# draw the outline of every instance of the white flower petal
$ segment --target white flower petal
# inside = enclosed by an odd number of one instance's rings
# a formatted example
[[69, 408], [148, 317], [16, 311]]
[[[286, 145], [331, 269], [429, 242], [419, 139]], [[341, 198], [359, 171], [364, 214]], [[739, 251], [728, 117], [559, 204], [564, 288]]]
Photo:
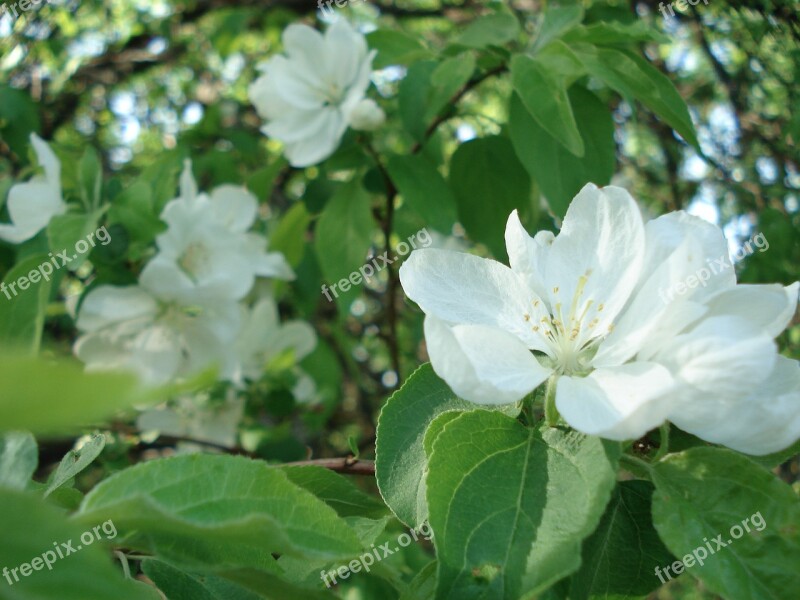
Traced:
[[555, 238], [554, 234], [549, 231], [540, 231], [532, 238], [521, 224], [516, 208], [511, 214], [507, 222], [505, 233], [505, 241], [511, 269], [521, 277], [538, 297], [544, 300], [549, 300], [549, 295], [545, 281], [546, 264], [549, 250]]
[[210, 197], [215, 219], [228, 231], [240, 233], [247, 231], [255, 221], [258, 209], [258, 199], [244, 187], [231, 185], [222, 185], [213, 190]]
[[725, 315], [738, 316], [767, 333], [774, 338], [784, 331], [797, 311], [800, 284], [796, 282], [790, 286], [784, 287], [778, 284], [768, 285], [739, 285], [721, 291], [708, 300], [706, 304], [709, 309], [709, 316], [718, 316]]
[[[733, 316], [721, 316], [702, 320], [687, 333], [675, 336], [655, 357], [656, 361], [666, 366], [681, 381], [711, 395], [737, 395], [752, 389], [765, 379], [772, 369], [776, 359], [776, 346], [769, 334], [755, 327], [743, 319]], [[697, 406], [697, 402], [686, 402], [687, 406], [682, 409], [691, 412]], [[675, 422], [682, 425], [689, 416]]]
[[578, 345], [596, 336], [607, 333], [615, 318], [623, 308], [635, 287], [641, 272], [645, 247], [644, 225], [638, 206], [626, 190], [611, 186], [601, 189], [589, 183], [577, 195], [567, 211], [561, 231], [554, 241], [548, 253], [546, 279], [551, 308], [568, 332], [571, 328], [572, 317], [579, 319], [582, 325], [577, 337]]
[[524, 284], [511, 269], [495, 261], [457, 252], [428, 248], [413, 251], [399, 271], [402, 286], [407, 296], [418, 304], [425, 313], [454, 324], [484, 325], [497, 328], [514, 334], [531, 349], [550, 351], [541, 331], [532, 331], [547, 314], [544, 305]]
[[532, 391], [550, 375], [551, 371], [540, 365], [531, 352], [515, 337], [499, 329], [476, 325], [459, 325], [451, 327], [435, 317], [428, 315], [425, 320], [425, 335], [428, 352], [435, 372], [449, 385], [458, 396], [475, 403], [492, 405], [516, 402]]
[[138, 286], [123, 287], [99, 286], [88, 293], [81, 304], [78, 319], [76, 325], [82, 331], [92, 332], [119, 322], [151, 318], [155, 316], [158, 310], [157, 304], [150, 294]]
[[667, 369], [655, 363], [636, 362], [620, 366], [596, 370], [586, 377], [560, 377], [557, 382], [556, 405], [562, 417], [574, 428], [584, 433], [620, 441], [638, 438], [664, 422], [669, 408], [669, 395], [675, 386], [675, 381]]

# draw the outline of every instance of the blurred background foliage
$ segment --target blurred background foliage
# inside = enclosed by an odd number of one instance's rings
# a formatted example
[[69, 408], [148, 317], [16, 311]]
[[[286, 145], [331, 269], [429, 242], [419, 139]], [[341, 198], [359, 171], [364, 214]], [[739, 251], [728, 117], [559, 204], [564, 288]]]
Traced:
[[[133, 281], [161, 226], [157, 218], [162, 206], [174, 196], [183, 159], [190, 158], [201, 190], [225, 183], [245, 183], [259, 198], [272, 249], [283, 251], [299, 275], [296, 283], [277, 285], [282, 316], [310, 320], [321, 338], [317, 349], [301, 364], [319, 388], [323, 402], [310, 410], [297, 407], [289, 391], [292, 382], [251, 386], [241, 431], [242, 451], [280, 461], [302, 460], [312, 448], [314, 456], [373, 455], [376, 416], [388, 394], [424, 360], [420, 314], [393, 291], [386, 271], [377, 282], [329, 303], [319, 291], [325, 281], [313, 243], [317, 217], [340, 188], [338, 172], [373, 163], [353, 132], [325, 168], [293, 169], [281, 158], [279, 147], [259, 133], [261, 122], [246, 96], [259, 62], [281, 50], [280, 34], [288, 24], [299, 21], [323, 26], [328, 19], [311, 0], [62, 0], [52, 0], [15, 19], [8, 13], [0, 16], [0, 199], [12, 182], [32, 172], [27, 139], [32, 131], [52, 142], [64, 165], [80, 164], [93, 147], [105, 175], [104, 201], [111, 203], [106, 218], [114, 242], [91, 256], [95, 272], [84, 269], [63, 277], [53, 294], [43, 345], [48, 352], [66, 354], [75, 335], [73, 321], [59, 305], [99, 281], [121, 284]], [[662, 33], [658, 40], [639, 43], [640, 56], [669, 76], [688, 105], [698, 133], [699, 150], [686, 143], [652, 112], [602, 86], [588, 83], [614, 120], [614, 183], [627, 187], [651, 215], [682, 209], [720, 224], [735, 249], [759, 231], [769, 242], [769, 252], [755, 252], [737, 265], [741, 282], [791, 282], [800, 276], [800, 110], [800, 15], [795, 0], [702, 1], [670, 16], [656, 1], [586, 1], [586, 23], [603, 20], [646, 24]], [[448, 44], [487, 10], [487, 2], [414, 0], [384, 3], [355, 0], [339, 10], [367, 33], [385, 25], [422, 43], [410, 49], [409, 62], [431, 53], [448, 56]], [[457, 196], [459, 160], [444, 160], [471, 138], [500, 135], [496, 153], [506, 149], [510, 79], [502, 74], [475, 85], [449, 113], [423, 151], [435, 164], [450, 168], [453, 191]], [[115, 442], [106, 448], [100, 467], [112, 472], [176, 441], [142, 441], [128, 423], [114, 424]], [[403, 107], [402, 96], [418, 94], [403, 64], [380, 62], [374, 80], [385, 107]], [[513, 0], [506, 3], [530, 34], [539, 27], [545, 1]], [[394, 243], [400, 242], [426, 224], [402, 202], [394, 215]], [[559, 225], [540, 202], [536, 180], [526, 224], [531, 231]], [[381, 141], [381, 153], [403, 153], [416, 142], [391, 122]], [[780, 341], [787, 354], [800, 359], [800, 327], [796, 321]], [[43, 465], [57, 461], [74, 440], [42, 443]], [[459, 225], [453, 231], [440, 231], [436, 243], [469, 247], [472, 242]], [[589, 149], [577, 168], [589, 173], [613, 156]], [[375, 166], [364, 179], [369, 192], [387, 191]], [[16, 261], [11, 247], [0, 246], [0, 270], [7, 271]], [[378, 223], [373, 231], [360, 232], [377, 252], [384, 242]], [[65, 189], [76, 195], [81, 186], [72, 169], [64, 167]], [[672, 586], [661, 592], [663, 598], [690, 598], [696, 593]], [[487, 178], [485, 203], [491, 207], [503, 204]], [[391, 48], [397, 57], [406, 38], [374, 40]], [[783, 467], [785, 479], [798, 481], [797, 463]], [[387, 327], [387, 311], [399, 314], [397, 327]], [[481, 185], [486, 175], [478, 173], [464, 185]], [[383, 205], [376, 194], [373, 211], [380, 221]], [[574, 105], [589, 107], [593, 99], [572, 97]], [[492, 254], [489, 239], [477, 251]], [[38, 249], [23, 246], [21, 256]]]

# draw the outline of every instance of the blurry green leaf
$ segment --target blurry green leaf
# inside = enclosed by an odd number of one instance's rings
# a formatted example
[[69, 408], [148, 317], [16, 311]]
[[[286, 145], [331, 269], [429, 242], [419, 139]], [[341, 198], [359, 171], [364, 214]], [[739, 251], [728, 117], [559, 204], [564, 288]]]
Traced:
[[371, 213], [370, 198], [358, 180], [353, 180], [338, 191], [325, 207], [316, 226], [315, 249], [325, 278], [331, 283], [335, 283], [344, 278], [364, 264], [372, 239], [372, 235], [376, 225]]
[[644, 59], [631, 53], [609, 48], [594, 48], [583, 45], [575, 52], [591, 74], [603, 81], [626, 98], [638, 100], [660, 117], [687, 141], [692, 146], [699, 148], [693, 124], [686, 105], [671, 80]]
[[[10, 348], [34, 355], [39, 349], [45, 318], [45, 314], [51, 289], [50, 276], [54, 269], [49, 256], [41, 254], [28, 257], [16, 265], [6, 274], [0, 287], [0, 347]], [[26, 427], [18, 427], [8, 426], [9, 429], [26, 429]], [[47, 276], [47, 280], [42, 279], [42, 272]], [[24, 277], [21, 286], [19, 280]], [[4, 425], [0, 418], [0, 426]], [[42, 271], [37, 270], [43, 265]]]
[[687, 566], [686, 571], [703, 582], [714, 593], [730, 598], [795, 600], [800, 586], [800, 501], [790, 486], [738, 453], [723, 448], [695, 448], [668, 457], [653, 467], [653, 478], [656, 488], [653, 503], [653, 519], [660, 536], [672, 553]]
[[456, 39], [456, 43], [475, 48], [482, 48], [493, 45], [502, 45], [516, 39], [521, 29], [518, 20], [512, 13], [503, 11], [481, 17], [470, 23]]
[[100, 210], [89, 214], [71, 212], [53, 217], [47, 227], [47, 232], [50, 249], [54, 255], [65, 250], [70, 261], [64, 266], [71, 271], [76, 271], [87, 259], [93, 247], [102, 244], [95, 236], [98, 222], [104, 210]]
[[443, 109], [450, 106], [451, 100], [455, 95], [470, 79], [475, 70], [476, 64], [475, 56], [470, 52], [466, 52], [447, 59], [437, 66], [431, 74], [431, 88], [427, 102], [425, 117], [426, 123], [433, 121]]
[[584, 143], [576, 122], [567, 92], [569, 86], [577, 75], [580, 65], [573, 52], [560, 42], [548, 51], [548, 59], [544, 61], [521, 55], [514, 56], [511, 63], [512, 82], [515, 90], [529, 112], [541, 127], [575, 156], [582, 157], [585, 151]]
[[401, 595], [399, 600], [433, 600], [435, 596], [436, 586], [436, 581], [437, 563], [433, 561], [419, 571], [407, 588]]
[[219, 577], [205, 573], [201, 574], [193, 574], [179, 569], [159, 560], [148, 559], [142, 562], [142, 569], [145, 575], [156, 584], [169, 600], [259, 600], [265, 596], [248, 591], [234, 584]]
[[[0, 529], [3, 533], [3, 542], [0, 546], [0, 565], [7, 567], [13, 586], [9, 586], [5, 577], [0, 583], [4, 589], [2, 596], [11, 600], [38, 600], [54, 598], [61, 600], [159, 600], [160, 596], [153, 588], [143, 583], [123, 578], [121, 569], [114, 567], [108, 553], [90, 530], [101, 522], [90, 522], [84, 528], [68, 520], [60, 510], [46, 503], [31, 493], [0, 489]], [[64, 550], [64, 559], [59, 558], [54, 547], [70, 543], [74, 551]], [[94, 545], [81, 543], [81, 535], [87, 531], [92, 534]]]
[[433, 61], [417, 61], [410, 66], [405, 76], [399, 85], [398, 97], [399, 105], [399, 113], [405, 128], [414, 139], [422, 141], [428, 125], [427, 116], [428, 99], [432, 85], [430, 80], [439, 63]]
[[651, 42], [667, 43], [671, 41], [669, 36], [662, 33], [643, 20], [639, 20], [629, 24], [624, 24], [617, 21], [594, 23], [590, 25], [575, 27], [564, 36], [563, 40], [569, 44], [582, 43], [617, 46], [640, 42]]
[[619, 482], [596, 530], [583, 544], [581, 568], [571, 577], [570, 600], [643, 598], [662, 585], [655, 573], [655, 568], [671, 564], [674, 558], [661, 541], [652, 523], [651, 506], [654, 488], [651, 483], [640, 480]]
[[0, 437], [0, 487], [23, 490], [27, 488], [38, 465], [38, 448], [35, 440], [31, 434], [26, 432], [9, 432]]
[[393, 156], [388, 163], [388, 170], [392, 179], [403, 198], [413, 210], [421, 216], [426, 224], [445, 234], [449, 234], [457, 217], [456, 202], [452, 191], [444, 178], [433, 163], [424, 155], [419, 154], [410, 156]]
[[16, 154], [22, 157], [26, 157], [30, 134], [40, 131], [39, 107], [26, 92], [16, 89], [4, 84], [0, 83], [0, 136], [11, 148]]
[[616, 146], [614, 138], [614, 125], [609, 108], [592, 93], [580, 86], [573, 86], [568, 95], [575, 114], [576, 122], [582, 134], [586, 147], [585, 155], [579, 158], [568, 151], [533, 119], [516, 94], [511, 97], [509, 121], [509, 130], [517, 155], [533, 178], [538, 183], [554, 214], [563, 218], [572, 199], [589, 181], [599, 186], [608, 185], [615, 171]]
[[509, 213], [518, 208], [523, 219], [527, 214], [531, 203], [531, 182], [527, 172], [517, 157], [510, 141], [506, 137], [490, 136], [469, 141], [459, 146], [452, 158], [449, 181], [457, 199], [459, 219], [472, 239], [486, 244], [497, 259], [505, 256], [504, 232]]
[[153, 204], [151, 188], [144, 181], [138, 181], [124, 190], [113, 199], [108, 213], [109, 223], [113, 224], [117, 223], [123, 226], [130, 236], [131, 241], [142, 246], [150, 246], [158, 233], [165, 229], [165, 224], [161, 222]]
[[543, 20], [538, 30], [534, 44], [534, 49], [542, 48], [555, 39], [561, 36], [579, 24], [583, 18], [584, 13], [582, 5], [577, 4], [569, 6], [550, 5], [544, 13]]
[[495, 412], [478, 410], [464, 413], [447, 424], [437, 438], [428, 464], [427, 497], [438, 562], [437, 599], [488, 598], [516, 600], [535, 596], [578, 568], [582, 541], [597, 527], [615, 484], [620, 445], [594, 437], [546, 426], [527, 428], [514, 418]]
[[367, 39], [370, 48], [377, 50], [377, 55], [373, 62], [373, 68], [380, 69], [394, 65], [409, 65], [418, 60], [430, 57], [431, 54], [416, 38], [402, 32], [388, 29], [379, 29], [366, 35]]
[[298, 202], [287, 211], [280, 220], [278, 226], [269, 239], [269, 250], [282, 252], [292, 267], [299, 265], [308, 242], [306, 236], [311, 217], [302, 202]]
[[262, 462], [235, 456], [191, 455], [142, 463], [120, 472], [96, 486], [85, 498], [78, 516], [83, 523], [112, 519], [129, 547], [158, 554], [172, 563], [190, 568], [212, 567], [216, 570], [239, 567], [275, 570], [273, 553], [336, 560], [356, 554], [361, 548], [355, 533], [329, 506], [309, 492], [292, 483], [283, 472]]
[[94, 461], [101, 453], [105, 445], [105, 436], [102, 434], [95, 434], [79, 450], [70, 450], [64, 457], [54, 473], [50, 478], [48, 486], [44, 493], [44, 497], [48, 496], [57, 489], [72, 479]]
[[102, 165], [96, 150], [91, 146], [87, 146], [81, 159], [79, 165], [80, 190], [83, 203], [87, 210], [95, 210], [100, 207], [103, 177], [103, 172]]
[[28, 430], [38, 433], [70, 432], [112, 415], [119, 410], [130, 408], [134, 403], [147, 401], [152, 393], [152, 402], [158, 397], [157, 391], [146, 392], [138, 387], [136, 378], [130, 375], [98, 373], [94, 374], [84, 373], [83, 366], [73, 362], [59, 361], [5, 354], [0, 361], [0, 380], [4, 382], [0, 396], [0, 430]]
[[247, 185], [248, 189], [254, 193], [262, 202], [268, 202], [271, 196], [275, 180], [282, 170], [286, 167], [287, 163], [283, 157], [275, 160], [267, 166], [257, 171], [248, 178]]

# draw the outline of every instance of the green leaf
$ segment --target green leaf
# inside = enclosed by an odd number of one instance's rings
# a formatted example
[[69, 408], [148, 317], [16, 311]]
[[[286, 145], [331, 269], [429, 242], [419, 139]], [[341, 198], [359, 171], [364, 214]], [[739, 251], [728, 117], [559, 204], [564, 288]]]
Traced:
[[470, 23], [456, 39], [456, 43], [475, 48], [482, 48], [493, 45], [502, 45], [514, 40], [519, 36], [521, 28], [516, 17], [510, 12], [503, 11], [481, 17]]
[[512, 84], [526, 108], [540, 126], [575, 156], [582, 157], [585, 151], [584, 143], [573, 113], [567, 92], [569, 86], [579, 74], [581, 66], [575, 54], [564, 45], [559, 42], [550, 46], [545, 60], [518, 54], [512, 58], [511, 64]]
[[382, 502], [375, 498], [366, 494], [344, 477], [326, 468], [311, 465], [307, 466], [289, 466], [280, 468], [294, 484], [309, 491], [334, 509], [341, 517], [358, 516], [376, 518], [384, 517], [388, 512]]
[[0, 487], [23, 490], [27, 488], [38, 465], [38, 449], [35, 439], [29, 432], [8, 432], [0, 438]]
[[616, 599], [643, 598], [662, 584], [655, 574], [655, 568], [671, 563], [675, 559], [661, 541], [652, 523], [651, 506], [654, 488], [651, 483], [640, 480], [620, 482], [615, 490], [597, 529], [583, 544], [581, 569], [571, 577], [570, 600], [583, 600], [591, 598]]
[[431, 600], [435, 597], [437, 565], [435, 561], [432, 561], [421, 570], [417, 574], [398, 600]]
[[399, 31], [384, 29], [379, 29], [366, 35], [367, 41], [370, 48], [378, 51], [373, 63], [373, 68], [380, 69], [395, 65], [409, 65], [416, 61], [430, 57], [431, 53], [414, 37]]
[[[4, 577], [0, 582], [4, 590], [2, 596], [14, 600], [38, 600], [49, 598], [64, 600], [158, 600], [160, 596], [153, 588], [136, 581], [124, 579], [121, 570], [114, 567], [107, 553], [91, 529], [101, 522], [92, 522], [83, 527], [68, 521], [61, 511], [29, 493], [0, 488], [0, 529], [3, 533], [3, 542], [0, 546], [0, 566], [7, 568], [12, 587]], [[55, 549], [62, 549], [62, 544], [72, 545], [73, 553], [64, 547], [64, 559], [59, 558]], [[81, 543], [81, 534], [92, 534], [92, 545]]]
[[353, 180], [339, 190], [327, 204], [321, 215], [316, 228], [315, 250], [323, 273], [328, 281], [333, 283], [345, 278], [364, 264], [371, 244], [373, 231], [376, 225], [371, 213], [370, 204], [370, 197], [357, 180]]
[[81, 198], [87, 211], [99, 208], [101, 201], [103, 174], [102, 165], [96, 150], [91, 146], [87, 146], [81, 159], [79, 165], [79, 173]]
[[281, 219], [275, 232], [269, 238], [269, 250], [282, 252], [291, 266], [296, 267], [300, 264], [307, 245], [306, 234], [311, 217], [303, 203], [298, 202], [288, 210]]
[[109, 224], [119, 223], [126, 229], [129, 234], [131, 241], [142, 246], [149, 246], [165, 226], [160, 220], [154, 206], [152, 192], [150, 186], [142, 181], [138, 181], [115, 196], [108, 211]]
[[435, 441], [426, 482], [431, 524], [439, 563], [436, 599], [491, 598], [511, 600], [533, 597], [579, 568], [581, 543], [597, 526], [616, 482], [616, 468], [620, 446], [575, 432], [548, 427], [527, 428], [511, 417], [487, 411], [466, 412], [448, 423]]
[[440, 64], [432, 71], [430, 81], [432, 86], [428, 97], [424, 119], [426, 123], [432, 122], [444, 108], [453, 108], [450, 104], [452, 99], [471, 78], [476, 66], [476, 59], [473, 53], [466, 52], [447, 59]]
[[145, 575], [154, 582], [169, 600], [258, 600], [265, 597], [249, 591], [220, 577], [208, 574], [193, 574], [179, 569], [167, 563], [157, 560], [149, 559], [142, 562], [142, 569]]
[[784, 450], [764, 456], [754, 456], [748, 457], [754, 462], [768, 469], [772, 469], [786, 462], [800, 453], [800, 439], [792, 445]]
[[7, 354], [0, 357], [0, 379], [3, 383], [3, 392], [0, 396], [0, 430], [29, 430], [35, 433], [49, 434], [74, 431], [138, 403], [157, 400], [161, 395], [160, 391], [145, 391], [140, 388], [134, 376], [125, 374], [98, 373], [86, 374], [80, 364]]
[[[51, 289], [50, 276], [46, 265], [52, 267], [49, 256], [42, 254], [37, 254], [24, 259], [16, 265], [6, 274], [0, 287], [0, 346], [17, 350], [27, 354], [35, 354], [39, 348], [45, 320], [45, 315]], [[8, 393], [7, 387], [3, 396]], [[26, 285], [24, 290], [20, 284]], [[44, 275], [48, 279], [41, 279]]]
[[531, 202], [531, 181], [526, 170], [517, 157], [511, 142], [506, 137], [490, 136], [469, 141], [459, 146], [451, 160], [449, 181], [457, 199], [459, 219], [474, 240], [486, 244], [495, 256], [501, 258], [505, 256], [504, 232], [508, 215], [517, 208], [523, 218], [529, 213]]
[[583, 7], [578, 4], [569, 6], [552, 6], [544, 13], [544, 17], [537, 34], [533, 49], [537, 49], [542, 48], [552, 41], [560, 37], [575, 27], [582, 21], [584, 14]]
[[192, 455], [141, 463], [118, 473], [102, 482], [86, 496], [78, 515], [83, 523], [112, 519], [129, 547], [156, 553], [171, 563], [189, 568], [212, 567], [216, 569], [246, 567], [275, 571], [273, 553], [335, 560], [356, 554], [362, 548], [355, 532], [323, 501], [291, 482], [285, 473], [262, 462], [234, 456]]
[[[100, 210], [92, 213], [67, 213], [53, 217], [47, 227], [47, 234], [50, 248], [53, 254], [66, 251], [69, 262], [64, 266], [71, 271], [76, 271], [87, 259], [92, 249], [101, 242], [95, 239], [97, 224], [104, 211]], [[109, 239], [105, 244], [111, 243]]]
[[[742, 455], [722, 448], [694, 448], [678, 454], [670, 455], [653, 467], [653, 480], [656, 486], [653, 504], [654, 524], [666, 546], [686, 565], [686, 571], [703, 582], [710, 590], [726, 598], [754, 600], [796, 599], [800, 584], [800, 502], [792, 488]], [[675, 576], [674, 569], [661, 576], [666, 580]]]
[[574, 110], [577, 125], [582, 133], [586, 148], [584, 156], [579, 158], [569, 152], [554, 138], [542, 128], [530, 114], [516, 94], [511, 98], [509, 121], [509, 130], [517, 155], [533, 178], [538, 183], [554, 214], [563, 218], [572, 199], [587, 183], [592, 182], [600, 186], [608, 185], [615, 170], [615, 154], [614, 125], [609, 109], [592, 93], [580, 86], [573, 86], [569, 92], [569, 100]]
[[13, 151], [20, 156], [25, 156], [30, 143], [29, 138], [30, 134], [40, 130], [39, 108], [28, 93], [4, 84], [0, 84], [0, 138], [6, 141]]
[[413, 63], [408, 69], [407, 74], [399, 84], [398, 95], [399, 113], [405, 128], [415, 140], [422, 141], [428, 126], [427, 115], [428, 98], [431, 90], [431, 77], [438, 65], [437, 61], [426, 60]]
[[652, 27], [644, 21], [640, 20], [628, 24], [617, 21], [594, 23], [590, 25], [576, 27], [564, 35], [563, 40], [570, 45], [581, 43], [616, 46], [629, 45], [633, 43], [650, 42], [669, 43], [671, 38]]
[[447, 234], [451, 233], [452, 227], [457, 218], [456, 211], [456, 201], [452, 191], [444, 178], [428, 157], [422, 154], [407, 156], [395, 156], [390, 159], [387, 168], [393, 181], [403, 198], [416, 213], [421, 216], [426, 224], [443, 233]]
[[699, 149], [695, 131], [687, 106], [670, 79], [644, 59], [632, 53], [610, 48], [593, 48], [583, 44], [575, 53], [585, 65], [589, 72], [628, 99], [637, 99], [665, 121], [691, 145]]
[[47, 488], [43, 496], [46, 497], [73, 478], [93, 462], [101, 453], [105, 445], [105, 436], [102, 434], [96, 434], [78, 450], [70, 450], [63, 458], [55, 472], [51, 477]]
[[475, 405], [458, 398], [442, 380], [436, 376], [430, 364], [425, 364], [415, 371], [389, 399], [382, 410], [378, 421], [376, 447], [376, 480], [384, 501], [401, 521], [413, 527], [419, 527], [427, 518], [424, 476], [427, 462], [423, 444], [427, 427], [437, 416], [446, 411], [475, 409]]

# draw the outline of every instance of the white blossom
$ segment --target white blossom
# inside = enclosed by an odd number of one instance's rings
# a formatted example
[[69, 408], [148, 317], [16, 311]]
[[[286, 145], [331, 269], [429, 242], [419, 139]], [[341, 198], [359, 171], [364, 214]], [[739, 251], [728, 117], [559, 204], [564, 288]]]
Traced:
[[319, 163], [335, 152], [348, 126], [376, 127], [380, 119], [378, 106], [362, 105], [369, 84], [374, 53], [369, 51], [364, 36], [356, 31], [343, 19], [331, 25], [324, 35], [312, 28], [304, 25], [290, 25], [284, 32], [282, 38], [286, 56], [274, 56], [258, 67], [264, 73], [250, 85], [249, 96], [260, 116], [267, 122], [261, 130], [268, 136], [283, 142], [288, 160], [294, 167], [303, 167]]
[[[668, 420], [701, 438], [758, 456], [785, 448], [800, 436], [800, 365], [778, 355], [774, 338], [784, 330], [797, 309], [798, 285], [737, 285], [723, 233], [716, 227], [680, 211], [644, 223], [634, 199], [622, 188], [586, 186], [572, 201], [558, 236], [544, 230], [532, 238], [523, 228], [515, 211], [509, 218], [505, 236], [511, 266], [461, 253], [430, 249], [416, 250], [399, 270], [404, 291], [426, 312], [425, 337], [433, 369], [463, 398], [483, 405], [517, 402], [551, 377], [555, 388], [555, 404], [562, 417], [576, 430], [616, 440], [635, 439]], [[699, 274], [703, 268], [709, 273], [705, 283], [665, 303], [660, 292]]]
[[11, 222], [10, 224], [0, 224], [0, 239], [16, 244], [29, 240], [47, 226], [53, 217], [64, 213], [67, 208], [63, 200], [60, 179], [61, 164], [54, 153], [44, 141], [35, 134], [31, 134], [30, 139], [36, 153], [39, 165], [44, 169], [44, 175], [36, 175], [30, 181], [12, 186], [8, 193], [7, 206]]

